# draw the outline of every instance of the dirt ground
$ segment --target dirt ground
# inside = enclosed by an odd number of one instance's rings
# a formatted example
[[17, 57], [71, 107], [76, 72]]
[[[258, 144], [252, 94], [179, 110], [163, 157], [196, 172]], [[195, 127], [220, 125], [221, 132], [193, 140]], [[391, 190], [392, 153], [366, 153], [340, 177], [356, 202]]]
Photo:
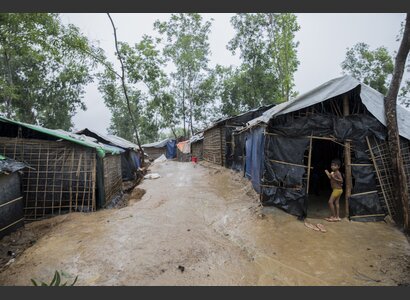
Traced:
[[[339, 223], [326, 223], [327, 233], [321, 233], [306, 228], [302, 222], [276, 208], [259, 206], [258, 198], [247, 180], [229, 170], [205, 164], [200, 165], [168, 161], [151, 166], [151, 172], [159, 173], [162, 178], [143, 181], [129, 197], [128, 206], [120, 209], [108, 209], [89, 214], [75, 213], [29, 224], [19, 235], [33, 238], [33, 244], [0, 272], [0, 285], [30, 285], [30, 279], [50, 281], [56, 269], [62, 272], [68, 282], [78, 275], [78, 285], [408, 285], [410, 281], [410, 246], [405, 236], [394, 227], [383, 222], [373, 223], [350, 222], [346, 220]], [[18, 232], [6, 239], [14, 239], [14, 247], [18, 250]], [[8, 252], [4, 245], [0, 243], [1, 252]], [[313, 223], [323, 222], [318, 219], [308, 219]]]

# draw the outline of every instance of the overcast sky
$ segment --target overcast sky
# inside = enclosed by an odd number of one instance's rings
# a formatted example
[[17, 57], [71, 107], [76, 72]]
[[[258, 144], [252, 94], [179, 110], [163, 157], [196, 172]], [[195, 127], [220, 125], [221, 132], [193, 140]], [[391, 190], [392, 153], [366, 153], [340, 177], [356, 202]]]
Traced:
[[[365, 42], [373, 49], [383, 45], [387, 47], [392, 54], [398, 49], [399, 43], [396, 39], [401, 23], [405, 18], [405, 14], [297, 14], [298, 22], [301, 28], [296, 35], [296, 40], [300, 42], [298, 49], [298, 56], [300, 64], [295, 76], [296, 91], [303, 93], [329, 80], [342, 74], [340, 64], [344, 60], [346, 49], [359, 42]], [[118, 66], [114, 53], [114, 39], [111, 25], [106, 14], [87, 14], [61, 14], [64, 23], [72, 23], [80, 28], [80, 30], [92, 40], [98, 41], [106, 53], [107, 57]], [[225, 47], [235, 33], [229, 21], [233, 14], [202, 14], [206, 20], [214, 19], [209, 37], [211, 50], [210, 63], [212, 67], [217, 64], [226, 65], [238, 65], [240, 61], [238, 56], [233, 56]], [[168, 19], [171, 14], [150, 14], [135, 13], [131, 14], [111, 14], [117, 28], [118, 40], [133, 44], [139, 41], [144, 34], [151, 35], [158, 35], [153, 29], [153, 22], [158, 19], [163, 21]], [[87, 87], [84, 101], [88, 109], [77, 113], [73, 119], [76, 129], [87, 127], [104, 133], [110, 123], [110, 112], [105, 106], [95, 82]]]

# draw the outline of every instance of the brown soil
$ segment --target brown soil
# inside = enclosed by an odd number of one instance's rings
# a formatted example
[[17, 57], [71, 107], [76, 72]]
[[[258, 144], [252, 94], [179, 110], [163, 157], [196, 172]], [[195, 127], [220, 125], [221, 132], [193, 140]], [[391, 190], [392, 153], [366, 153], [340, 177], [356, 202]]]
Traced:
[[[36, 235], [36, 242], [0, 273], [0, 285], [30, 285], [30, 279], [49, 281], [56, 270], [63, 271], [69, 278], [78, 275], [78, 285], [399, 285], [409, 284], [410, 246], [405, 236], [394, 227], [383, 222], [373, 223], [350, 222], [346, 220], [338, 223], [325, 223], [318, 219], [308, 219], [312, 223], [324, 223], [327, 233], [312, 231], [294, 217], [276, 208], [261, 206], [248, 181], [232, 171], [205, 164], [182, 163], [168, 161], [150, 166], [152, 171], [160, 174], [161, 178], [144, 181], [133, 194], [137, 198], [143, 196], [140, 201], [130, 201], [130, 205], [119, 210], [102, 210], [95, 213], [76, 213], [42, 221], [47, 230], [37, 229], [43, 233]], [[22, 233], [36, 231], [32, 222]]]

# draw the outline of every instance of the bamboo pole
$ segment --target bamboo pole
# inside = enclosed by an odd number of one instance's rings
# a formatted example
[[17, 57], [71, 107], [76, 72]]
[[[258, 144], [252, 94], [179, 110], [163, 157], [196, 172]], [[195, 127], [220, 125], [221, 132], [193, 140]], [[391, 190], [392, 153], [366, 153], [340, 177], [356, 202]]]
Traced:
[[307, 178], [307, 191], [306, 193], [308, 196], [309, 192], [310, 176], [311, 164], [312, 148], [312, 137], [310, 138], [309, 147], [308, 162], [308, 166], [307, 173], [308, 171]]
[[[345, 203], [345, 216], [349, 218], [349, 197], [351, 196], [352, 184], [351, 160], [351, 141], [345, 141], [344, 145], [345, 145], [344, 153], [345, 173], [346, 180]], [[343, 98], [343, 114], [345, 117], [349, 115], [349, 97], [346, 93]]]
[[311, 169], [313, 167], [306, 166], [304, 165], [291, 163], [282, 161], [274, 160], [270, 159], [269, 161], [281, 164], [289, 165], [298, 167], [309, 168]]
[[349, 218], [358, 218], [373, 217], [381, 217], [383, 216], [384, 218], [385, 214], [372, 214], [370, 215], [366, 215], [352, 216]]
[[366, 139], [369, 150], [376, 174], [378, 178], [379, 182], [380, 188], [382, 192], [385, 202], [389, 214], [393, 219], [392, 211], [391, 213], [390, 206], [387, 199], [387, 195], [383, 187], [383, 185], [380, 179], [381, 177], [381, 175], [378, 167], [376, 161], [370, 142], [368, 137], [366, 135]]

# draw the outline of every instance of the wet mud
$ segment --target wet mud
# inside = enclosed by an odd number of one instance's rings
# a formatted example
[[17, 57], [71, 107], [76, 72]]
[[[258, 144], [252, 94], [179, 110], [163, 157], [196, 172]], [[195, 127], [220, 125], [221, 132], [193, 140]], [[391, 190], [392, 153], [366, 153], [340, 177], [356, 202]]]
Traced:
[[325, 223], [319, 219], [308, 219], [312, 223], [322, 222], [327, 230], [326, 234], [305, 228], [304, 223], [276, 208], [262, 207], [249, 182], [239, 174], [229, 170], [204, 163], [198, 164], [169, 161], [152, 165], [150, 170], [161, 175], [159, 179], [145, 180], [130, 194], [128, 205], [121, 209], [108, 209], [89, 214], [75, 213], [43, 221], [52, 223], [45, 234], [38, 236], [34, 244], [16, 257], [15, 261], [0, 272], [0, 285], [30, 285], [30, 279], [49, 281], [56, 270], [63, 271], [67, 278], [73, 278], [78, 275], [78, 285], [404, 285], [409, 283], [410, 249], [407, 239], [397, 228], [385, 223], [364, 223], [344, 221], [337, 223]]

